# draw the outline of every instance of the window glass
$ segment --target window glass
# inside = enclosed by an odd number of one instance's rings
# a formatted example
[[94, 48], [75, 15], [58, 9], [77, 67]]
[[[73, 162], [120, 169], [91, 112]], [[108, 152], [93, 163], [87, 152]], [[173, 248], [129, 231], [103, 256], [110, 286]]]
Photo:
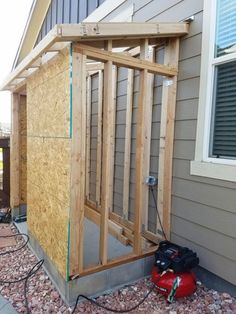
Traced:
[[236, 52], [236, 0], [218, 0], [217, 5], [217, 9], [216, 32], [215, 54], [215, 58], [230, 53]]

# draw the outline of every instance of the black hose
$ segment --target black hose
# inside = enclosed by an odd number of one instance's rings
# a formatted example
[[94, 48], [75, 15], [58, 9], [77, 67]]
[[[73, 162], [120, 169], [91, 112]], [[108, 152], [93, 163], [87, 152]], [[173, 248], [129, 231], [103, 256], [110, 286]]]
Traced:
[[26, 240], [22, 246], [14, 250], [12, 250], [0, 253], [0, 256], [3, 256], [9, 254], [14, 253], [22, 249], [28, 244], [29, 240], [29, 236], [26, 234], [22, 233], [18, 233], [16, 234], [4, 236], [0, 236], [0, 238], [9, 238], [19, 236], [25, 236], [26, 238]]
[[[28, 281], [33, 275], [37, 273], [37, 272], [42, 266], [45, 260], [41, 259], [34, 265], [24, 277], [18, 279], [12, 280], [4, 280], [0, 278], [0, 284], [13, 284], [18, 283], [24, 281], [24, 290], [25, 306], [27, 310], [27, 314], [30, 314], [30, 311], [28, 303], [27, 291], [27, 287]], [[27, 234], [21, 233], [17, 233], [17, 234], [6, 236], [0, 236], [0, 238], [6, 238], [15, 237], [21, 235], [21, 236], [25, 236], [27, 240], [24, 243], [21, 247], [14, 250], [10, 250], [2, 253], [0, 253], [0, 256], [14, 253], [22, 249], [27, 245], [29, 241], [29, 237]]]
[[72, 312], [72, 314], [76, 312], [75, 311], [76, 309], [80, 298], [84, 298], [85, 299], [96, 306], [108, 311], [116, 313], [127, 313], [132, 311], [138, 308], [148, 297], [154, 289], [155, 287], [155, 283], [150, 289], [146, 295], [144, 296], [142, 300], [133, 307], [129, 309], [119, 310], [110, 308], [103, 305], [93, 299], [81, 294], [77, 296], [76, 302], [74, 308]]

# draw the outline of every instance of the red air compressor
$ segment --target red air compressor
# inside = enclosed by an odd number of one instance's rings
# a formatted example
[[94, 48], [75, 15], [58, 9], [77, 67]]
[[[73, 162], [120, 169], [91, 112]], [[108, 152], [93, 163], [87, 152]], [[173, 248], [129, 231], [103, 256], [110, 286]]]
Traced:
[[168, 301], [172, 302], [174, 297], [185, 297], [190, 295], [194, 293], [196, 289], [196, 279], [195, 274], [190, 270], [199, 264], [199, 259], [196, 253], [189, 249], [175, 244], [168, 241], [161, 241], [158, 249], [155, 254], [155, 264], [152, 271], [152, 281], [156, 286], [159, 292], [166, 296]]

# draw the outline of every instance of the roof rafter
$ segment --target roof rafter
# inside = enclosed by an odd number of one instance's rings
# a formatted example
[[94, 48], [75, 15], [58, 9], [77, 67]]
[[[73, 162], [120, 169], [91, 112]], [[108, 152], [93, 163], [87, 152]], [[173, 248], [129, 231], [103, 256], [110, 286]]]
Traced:
[[[60, 24], [55, 26], [47, 35], [22, 61], [9, 75], [0, 88], [0, 90], [15, 90], [18, 86], [16, 79], [21, 78], [33, 64], [37, 63], [39, 58], [46, 53], [52, 51], [59, 51], [65, 47], [65, 43], [73, 41], [73, 42], [84, 43], [88, 41], [90, 45], [94, 42], [96, 46], [96, 41], [104, 41], [109, 39], [116, 40], [121, 47], [126, 47], [128, 42], [133, 40], [138, 43], [136, 40], [141, 40], [142, 38], [155, 39], [166, 37], [177, 37], [182, 36], [188, 33], [188, 23], [118, 23], [111, 22], [107, 23], [92, 23], [70, 24]], [[63, 42], [63, 45], [54, 45], [59, 42]]]

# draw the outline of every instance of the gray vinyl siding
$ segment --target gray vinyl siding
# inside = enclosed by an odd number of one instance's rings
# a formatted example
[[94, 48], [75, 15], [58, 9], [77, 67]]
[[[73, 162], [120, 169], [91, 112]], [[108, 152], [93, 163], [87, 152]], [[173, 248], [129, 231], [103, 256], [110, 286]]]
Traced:
[[67, 23], [78, 23], [82, 21], [98, 7], [106, 0], [52, 0], [45, 18], [36, 41], [36, 46], [46, 35], [56, 24]]
[[[174, 149], [172, 195], [172, 215], [171, 236], [172, 240], [180, 244], [188, 246], [196, 251], [200, 258], [201, 266], [236, 285], [236, 183], [190, 175], [190, 161], [194, 159], [198, 108], [201, 58], [202, 25], [203, 15], [203, 0], [198, 1], [186, 0], [128, 0], [103, 20], [107, 21], [119, 14], [132, 3], [134, 4], [133, 22], [155, 21], [166, 22], [183, 20], [191, 15], [195, 15], [195, 20], [191, 23], [189, 34], [181, 39], [179, 62], [179, 71], [177, 93], [176, 116]], [[150, 162], [151, 173], [157, 174], [158, 165], [159, 127], [161, 104], [161, 81], [155, 80], [152, 129], [152, 140]], [[117, 168], [115, 174], [114, 208], [121, 214], [122, 198], [119, 194], [122, 187], [117, 180], [123, 179], [123, 152], [120, 148]], [[135, 193], [135, 171], [134, 167], [135, 157], [135, 132], [132, 132], [132, 150], [130, 198], [131, 220], [133, 216]], [[156, 217], [150, 198], [149, 207], [149, 229], [154, 230]], [[121, 95], [119, 99], [124, 109], [125, 92], [119, 91]], [[118, 118], [116, 123], [122, 125], [124, 117], [121, 122]], [[137, 98], [134, 94], [134, 108]], [[121, 148], [124, 142], [119, 142]]]
[[91, 77], [91, 117], [90, 138], [90, 166], [89, 187], [89, 198], [90, 200], [95, 202], [96, 200], [96, 173], [97, 151], [97, 128], [98, 106], [98, 75], [96, 74]]

